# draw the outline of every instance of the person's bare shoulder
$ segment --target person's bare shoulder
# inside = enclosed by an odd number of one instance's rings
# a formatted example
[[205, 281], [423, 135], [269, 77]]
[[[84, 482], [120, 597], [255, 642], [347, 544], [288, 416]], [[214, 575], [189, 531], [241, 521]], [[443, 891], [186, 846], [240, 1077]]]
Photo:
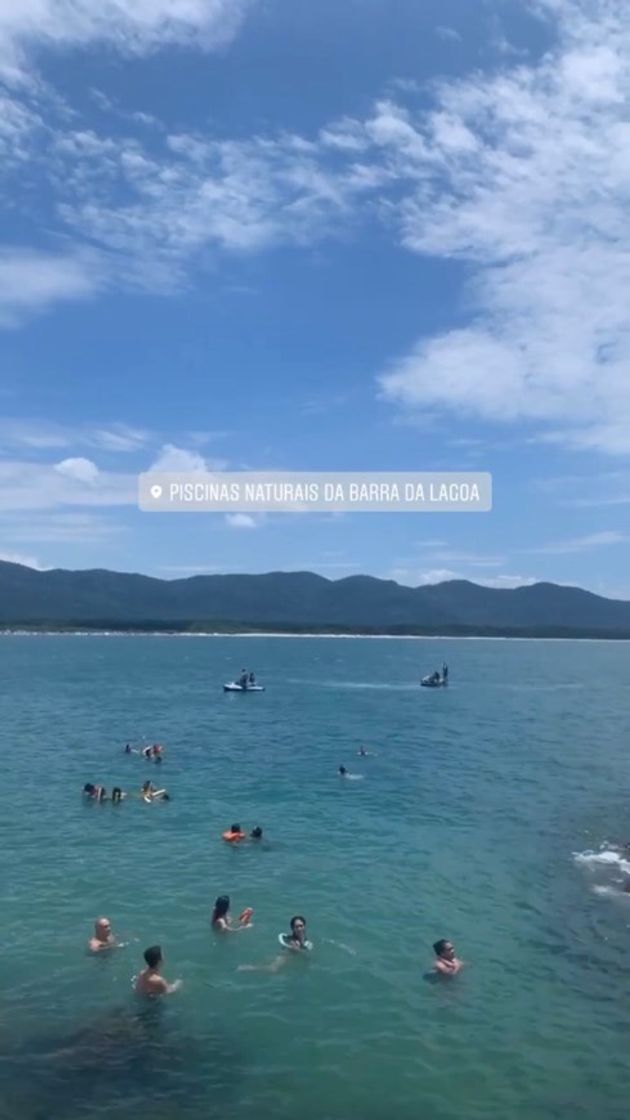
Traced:
[[88, 944], [89, 951], [93, 953], [98, 953], [104, 950], [111, 948], [113, 946], [109, 943], [104, 943], [100, 941], [95, 938], [91, 938]]

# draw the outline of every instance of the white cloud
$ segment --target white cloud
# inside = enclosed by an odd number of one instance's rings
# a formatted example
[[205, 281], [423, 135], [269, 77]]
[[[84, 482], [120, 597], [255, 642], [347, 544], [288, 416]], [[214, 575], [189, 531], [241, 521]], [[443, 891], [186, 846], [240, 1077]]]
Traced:
[[381, 578], [391, 579], [402, 585], [413, 587], [426, 584], [434, 584], [462, 578], [459, 573], [447, 568], [425, 569], [415, 569], [407, 567], [395, 567], [386, 575]]
[[87, 424], [73, 426], [34, 419], [6, 419], [0, 419], [0, 447], [15, 448], [22, 447], [41, 451], [58, 448], [94, 447], [111, 452], [132, 452], [140, 450], [147, 444], [150, 438], [150, 433], [123, 423], [113, 423], [106, 427]]
[[111, 452], [133, 452], [142, 449], [149, 440], [149, 433], [143, 429], [138, 429], [126, 424], [120, 423], [112, 425], [108, 428], [100, 428], [90, 431], [88, 437], [93, 441], [94, 445]]
[[225, 521], [231, 528], [240, 529], [257, 529], [260, 523], [259, 519], [247, 514], [240, 513], [226, 515]]
[[[137, 475], [100, 471], [95, 474], [90, 466], [73, 466], [58, 470], [59, 465], [21, 460], [0, 460], [0, 512], [16, 512], [30, 510], [51, 510], [66, 507], [114, 507], [138, 504]], [[79, 463], [90, 464], [90, 460], [78, 460]], [[65, 460], [69, 462], [77, 464], [77, 460]]]
[[443, 40], [449, 41], [462, 42], [462, 35], [454, 29], [448, 26], [437, 26], [435, 30], [436, 35]]
[[165, 444], [154, 463], [149, 468], [157, 473], [166, 474], [185, 474], [189, 472], [212, 472], [212, 470], [223, 470], [226, 465], [225, 459], [206, 459], [197, 451], [189, 451], [182, 447], [177, 447], [173, 444]]
[[194, 263], [202, 263], [209, 250], [241, 254], [261, 251], [282, 244], [304, 245], [324, 236], [338, 236], [340, 216], [346, 227], [356, 219], [354, 205], [359, 198], [370, 195], [388, 175], [382, 168], [353, 160], [346, 165], [328, 167], [322, 155], [328, 141], [317, 144], [292, 134], [231, 140], [188, 134], [171, 135], [148, 151], [138, 140], [109, 141], [83, 131], [58, 135], [51, 158], [57, 162], [53, 185], [58, 199], [58, 214], [74, 234], [100, 246], [110, 267], [120, 266], [116, 282], [167, 291], [181, 287]]
[[508, 589], [525, 586], [531, 586], [540, 580], [536, 577], [517, 574], [509, 574], [505, 573], [494, 577], [475, 578], [473, 582], [478, 583], [479, 585], [491, 588], [504, 588]]
[[449, 568], [416, 569], [412, 567], [396, 567], [383, 578], [390, 578], [403, 585], [413, 587], [432, 585], [455, 580], [465, 580], [489, 588], [512, 588], [522, 586], [529, 586], [539, 581], [536, 577], [518, 574], [501, 573], [494, 576], [482, 576], [463, 572]]
[[468, 551], [450, 547], [444, 541], [434, 540], [418, 541], [416, 546], [430, 553], [429, 562], [433, 563], [437, 562], [445, 564], [460, 564], [483, 568], [494, 568], [504, 566], [506, 558], [502, 555], [495, 555]]
[[97, 43], [108, 45], [124, 54], [145, 54], [172, 43], [206, 50], [219, 47], [229, 42], [236, 32], [249, 5], [249, 0], [134, 0], [130, 4], [123, 0], [47, 0], [0, 0], [0, 67], [4, 72], [19, 75], [24, 69], [26, 52], [32, 47], [52, 47], [59, 48], [82, 47]]
[[19, 325], [26, 317], [43, 310], [55, 302], [67, 300], [84, 299], [94, 294], [100, 282], [95, 259], [86, 254], [52, 254], [25, 249], [0, 249], [0, 327], [13, 327]]
[[630, 533], [612, 530], [596, 532], [586, 535], [561, 541], [552, 542], [526, 551], [537, 554], [561, 555], [576, 554], [592, 550], [597, 548], [626, 543], [630, 543]]
[[35, 557], [17, 552], [0, 552], [0, 561], [25, 566], [32, 569], [42, 571], [49, 570], [43, 565]]
[[475, 269], [470, 295], [475, 316], [469, 326], [420, 340], [412, 352], [389, 368], [381, 382], [385, 396], [410, 408], [451, 410], [466, 417], [496, 422], [530, 421], [553, 425], [571, 445], [619, 454], [630, 452], [630, 327], [626, 295], [630, 282], [630, 228], [627, 222], [630, 170], [627, 98], [630, 81], [630, 28], [625, 0], [541, 0], [541, 6], [557, 20], [558, 46], [537, 64], [439, 86], [437, 110], [413, 120], [391, 107], [381, 109], [369, 127], [414, 185], [397, 209], [404, 244], [414, 252], [465, 261]]
[[96, 483], [99, 477], [99, 471], [97, 466], [91, 460], [80, 457], [66, 459], [56, 464], [54, 468], [57, 472], [69, 478], [81, 483], [90, 484]]

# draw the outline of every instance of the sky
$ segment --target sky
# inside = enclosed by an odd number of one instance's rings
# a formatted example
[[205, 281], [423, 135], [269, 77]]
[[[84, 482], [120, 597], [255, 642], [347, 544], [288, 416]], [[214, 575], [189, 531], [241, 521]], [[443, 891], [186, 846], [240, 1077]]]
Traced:
[[[333, 580], [364, 572], [415, 586], [460, 577], [499, 588], [550, 580], [630, 599], [630, 28], [624, 0], [303, 0], [0, 0], [0, 558], [40, 568], [108, 568], [174, 579], [197, 573], [314, 570]], [[150, 470], [491, 471], [494, 501], [491, 513], [242, 515], [145, 513], [137, 507], [137, 474]]]

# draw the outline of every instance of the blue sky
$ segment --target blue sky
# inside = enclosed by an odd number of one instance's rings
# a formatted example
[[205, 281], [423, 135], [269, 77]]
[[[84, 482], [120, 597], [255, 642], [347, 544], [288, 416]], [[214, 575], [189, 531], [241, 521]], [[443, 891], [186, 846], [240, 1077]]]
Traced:
[[[622, 0], [278, 0], [20, 0], [0, 0], [0, 540], [0, 555], [39, 567], [107, 567], [173, 578], [198, 572], [312, 569], [334, 579], [362, 571], [416, 585], [460, 576], [503, 588], [546, 578], [630, 599], [630, 322], [628, 318], [630, 153], [630, 29]], [[495, 503], [492, 514], [379, 514], [239, 517], [139, 513], [136, 503], [136, 473], [152, 468], [239, 470], [491, 470]]]

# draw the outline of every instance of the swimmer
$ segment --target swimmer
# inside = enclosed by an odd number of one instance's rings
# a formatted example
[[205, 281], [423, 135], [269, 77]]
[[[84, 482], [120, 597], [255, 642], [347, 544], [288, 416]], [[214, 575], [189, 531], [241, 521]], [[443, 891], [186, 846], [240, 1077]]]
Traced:
[[340, 765], [338, 771], [339, 775], [342, 777], [346, 777], [348, 772], [346, 768], [342, 765]]
[[241, 828], [240, 823], [233, 823], [228, 830], [227, 830], [222, 834], [222, 838], [226, 841], [232, 843], [238, 843], [241, 841], [246, 839], [246, 835]]
[[454, 948], [451, 942], [445, 939], [440, 939], [434, 943], [433, 948], [437, 958], [434, 967], [435, 972], [446, 975], [454, 975], [461, 969], [463, 962], [456, 957]]
[[263, 838], [263, 831], [261, 827], [257, 826], [251, 831], [250, 838], [254, 840], [259, 840]]
[[143, 996], [154, 997], [172, 993], [180, 989], [183, 981], [178, 980], [170, 984], [161, 976], [160, 971], [163, 961], [161, 946], [152, 946], [143, 953], [146, 966], [138, 975], [135, 980], [135, 989], [136, 993]]
[[133, 753], [132, 752], [131, 744], [127, 743], [124, 749], [124, 753], [129, 754]]
[[224, 933], [230, 932], [239, 932], [244, 929], [252, 927], [251, 916], [248, 911], [243, 912], [247, 915], [246, 920], [237, 927], [232, 926], [232, 921], [229, 912], [230, 904], [230, 900], [229, 896], [219, 896], [215, 902], [211, 920], [211, 925], [216, 931]]
[[83, 789], [83, 793], [87, 798], [89, 800], [94, 800], [100, 802], [107, 800], [107, 793], [105, 788], [101, 786], [96, 786], [91, 783], [86, 783]]
[[96, 920], [94, 930], [94, 934], [89, 941], [88, 946], [90, 952], [96, 953], [115, 948], [121, 947], [114, 937], [109, 919], [103, 917]]
[[170, 796], [166, 789], [156, 790], [152, 783], [150, 781], [146, 781], [141, 788], [140, 794], [142, 798], [146, 803], [150, 803], [155, 800], [170, 800]]
[[115, 787], [112, 792], [112, 804], [119, 804], [123, 799], [127, 797], [127, 794], [118, 787]]
[[[284, 947], [293, 953], [300, 952], [308, 952], [312, 946], [306, 939], [306, 919], [300, 915], [295, 915], [290, 922], [290, 934], [281, 935], [281, 940]], [[287, 953], [283, 953], [266, 965], [240, 965], [236, 971], [257, 971], [275, 973], [285, 966], [290, 957]]]
[[292, 918], [290, 922], [290, 927], [291, 933], [285, 937], [285, 943], [287, 948], [293, 951], [303, 951], [307, 949], [306, 928], [306, 921], [303, 916], [297, 915]]

